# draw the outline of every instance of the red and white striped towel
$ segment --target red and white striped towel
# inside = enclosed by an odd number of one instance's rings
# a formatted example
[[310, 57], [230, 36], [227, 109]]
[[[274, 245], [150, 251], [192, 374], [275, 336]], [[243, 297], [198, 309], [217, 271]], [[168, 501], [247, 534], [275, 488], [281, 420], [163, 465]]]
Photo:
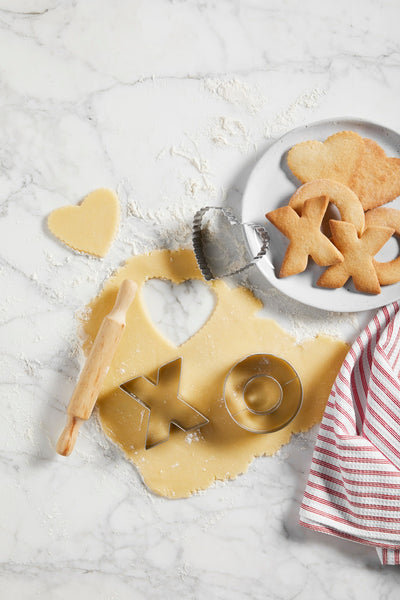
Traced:
[[300, 523], [309, 528], [365, 544], [375, 546], [382, 564], [400, 565], [400, 319], [399, 304], [396, 302], [380, 309], [350, 349], [331, 391], [315, 447], [309, 476], [300, 511]]

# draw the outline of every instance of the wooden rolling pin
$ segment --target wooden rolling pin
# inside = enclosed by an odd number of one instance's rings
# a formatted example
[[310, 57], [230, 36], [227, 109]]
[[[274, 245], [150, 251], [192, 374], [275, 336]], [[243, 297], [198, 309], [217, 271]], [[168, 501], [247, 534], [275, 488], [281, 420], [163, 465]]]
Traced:
[[89, 419], [122, 336], [126, 323], [126, 315], [136, 293], [137, 285], [132, 281], [127, 279], [122, 282], [114, 305], [111, 311], [103, 320], [69, 403], [67, 411], [68, 418], [67, 423], [57, 443], [56, 450], [60, 455], [67, 456], [72, 452], [76, 441], [79, 429], [84, 420]]

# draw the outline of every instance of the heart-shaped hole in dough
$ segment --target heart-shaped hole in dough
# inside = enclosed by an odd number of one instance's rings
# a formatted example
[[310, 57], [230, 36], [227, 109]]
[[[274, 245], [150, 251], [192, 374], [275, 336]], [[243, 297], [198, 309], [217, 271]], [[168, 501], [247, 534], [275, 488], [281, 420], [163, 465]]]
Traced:
[[159, 332], [170, 342], [176, 346], [180, 346], [197, 333], [210, 317], [215, 307], [216, 298], [213, 292], [205, 283], [195, 280], [188, 280], [180, 284], [176, 284], [171, 281], [153, 278], [145, 282], [142, 291], [142, 298], [150, 319]]

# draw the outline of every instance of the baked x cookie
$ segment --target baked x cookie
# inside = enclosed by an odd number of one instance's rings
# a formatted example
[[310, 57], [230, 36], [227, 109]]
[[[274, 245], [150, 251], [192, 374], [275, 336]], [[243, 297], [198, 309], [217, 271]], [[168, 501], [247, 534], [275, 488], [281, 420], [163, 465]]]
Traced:
[[318, 286], [330, 288], [340, 288], [352, 277], [354, 287], [359, 291], [374, 294], [378, 294], [381, 290], [379, 280], [373, 262], [373, 257], [386, 243], [394, 232], [394, 228], [375, 226], [367, 227], [359, 238], [353, 224], [342, 221], [330, 220], [330, 227], [334, 244], [340, 251], [343, 257], [341, 264], [329, 267], [316, 282]]
[[285, 235], [290, 241], [281, 266], [279, 277], [285, 277], [299, 273], [306, 269], [309, 256], [320, 266], [336, 265], [344, 260], [341, 253], [321, 231], [321, 223], [329, 202], [327, 197], [322, 196], [316, 198], [305, 200], [300, 217], [291, 206], [284, 206], [266, 214], [267, 219]]

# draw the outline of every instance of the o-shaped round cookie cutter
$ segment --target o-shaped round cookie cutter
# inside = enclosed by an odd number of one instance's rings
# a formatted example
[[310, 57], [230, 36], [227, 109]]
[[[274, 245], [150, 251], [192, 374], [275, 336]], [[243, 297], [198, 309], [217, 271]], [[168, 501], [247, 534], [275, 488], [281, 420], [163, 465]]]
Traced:
[[301, 380], [292, 365], [282, 358], [269, 354], [251, 354], [242, 359], [233, 366], [228, 373], [224, 385], [224, 401], [229, 414], [236, 424], [250, 432], [263, 434], [275, 432], [283, 428], [293, 420], [301, 408], [303, 396]]

